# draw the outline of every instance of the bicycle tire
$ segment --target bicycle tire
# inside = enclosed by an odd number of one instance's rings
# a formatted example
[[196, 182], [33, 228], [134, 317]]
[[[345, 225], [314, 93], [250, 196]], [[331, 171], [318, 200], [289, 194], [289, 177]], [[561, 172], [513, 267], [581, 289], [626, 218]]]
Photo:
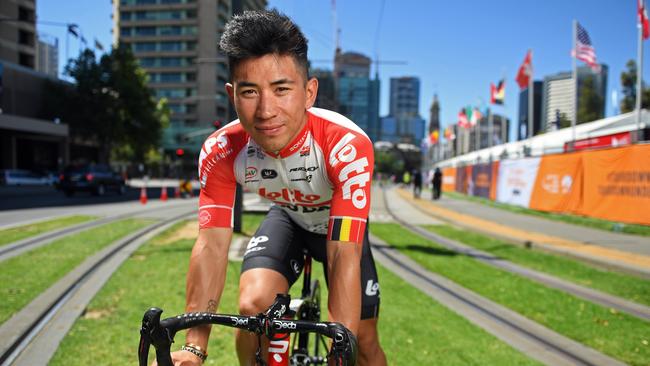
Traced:
[[[328, 344], [325, 337], [319, 334], [309, 333], [298, 333], [294, 338], [292, 347], [291, 366], [322, 365], [327, 365]], [[320, 282], [317, 280], [312, 280], [310, 284], [310, 290], [308, 295], [303, 298], [303, 303], [297, 314], [297, 320], [320, 321], [320, 305], [321, 295]]]

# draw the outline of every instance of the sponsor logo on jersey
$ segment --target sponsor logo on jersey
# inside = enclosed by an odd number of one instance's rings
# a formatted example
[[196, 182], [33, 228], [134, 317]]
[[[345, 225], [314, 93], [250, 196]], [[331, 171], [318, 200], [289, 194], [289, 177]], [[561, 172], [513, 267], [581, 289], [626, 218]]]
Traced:
[[352, 201], [352, 203], [358, 210], [366, 207], [368, 201], [364, 188], [370, 181], [370, 174], [367, 170], [369, 163], [366, 157], [357, 158], [357, 151], [354, 145], [349, 143], [356, 137], [352, 133], [348, 132], [334, 147], [330, 155], [330, 165], [334, 167], [342, 163], [347, 164], [340, 170], [338, 178], [343, 185], [342, 190], [343, 199]]
[[312, 172], [318, 169], [318, 166], [306, 167], [300, 166], [302, 167], [298, 167], [292, 168], [288, 171], [290, 172]]
[[365, 294], [369, 296], [376, 296], [379, 290], [379, 283], [375, 282], [372, 280], [368, 280], [366, 286], [365, 290]]
[[263, 169], [261, 172], [262, 179], [273, 179], [277, 177], [277, 171], [276, 171], [272, 169]]
[[[211, 137], [207, 139], [204, 143], [200, 153], [199, 160], [199, 169], [203, 168], [203, 163], [206, 157], [211, 154], [216, 147], [217, 150], [211, 159], [213, 163], [229, 156], [234, 150], [230, 147], [229, 141], [226, 134], [225, 130], [215, 137]], [[212, 164], [208, 164], [206, 168], [208, 172], [212, 168]]]
[[284, 188], [279, 192], [268, 192], [264, 186], [258, 190], [258, 194], [263, 197], [273, 201], [279, 201], [283, 200], [287, 203], [313, 203], [319, 200], [321, 197], [320, 195], [310, 194], [305, 194], [298, 190], [293, 190]]
[[255, 154], [257, 149], [253, 146], [248, 146], [247, 151], [247, 156], [250, 157], [254, 156]]
[[306, 131], [300, 139], [293, 145], [288, 149], [290, 150], [288, 151], [293, 152], [304, 144], [305, 141], [308, 133], [307, 132], [309, 131]]
[[304, 177], [300, 178], [296, 178], [290, 180], [293, 182], [300, 181], [307, 181], [305, 182], [310, 183], [312, 179], [312, 175], [310, 174]]
[[309, 156], [310, 154], [310, 145], [304, 145], [299, 152], [299, 155], [302, 157]]
[[248, 180], [254, 178], [257, 174], [257, 169], [254, 167], [247, 167], [246, 170], [245, 178]]
[[267, 248], [263, 246], [259, 246], [259, 244], [266, 242], [269, 240], [268, 236], [262, 235], [260, 236], [254, 236], [250, 239], [245, 252], [244, 256], [248, 255], [250, 253], [266, 249]]
[[302, 206], [287, 204], [282, 204], [281, 207], [288, 209], [295, 212], [309, 213], [313, 213], [325, 211], [329, 211], [331, 206], [327, 205], [314, 207], [310, 206]]
[[211, 214], [206, 210], [202, 210], [199, 215], [199, 222], [201, 226], [207, 225], [210, 221], [211, 219]]
[[290, 265], [294, 272], [297, 276], [300, 274], [301, 270], [301, 265], [296, 260], [292, 259], [290, 261]]

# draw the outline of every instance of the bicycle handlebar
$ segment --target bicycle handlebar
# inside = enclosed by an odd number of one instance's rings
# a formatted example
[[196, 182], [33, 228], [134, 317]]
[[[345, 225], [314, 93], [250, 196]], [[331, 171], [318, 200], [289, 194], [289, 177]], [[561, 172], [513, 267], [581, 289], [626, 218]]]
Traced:
[[201, 325], [210, 324], [227, 326], [246, 330], [259, 335], [264, 335], [271, 339], [278, 333], [314, 332], [332, 339], [332, 347], [330, 353], [334, 358], [337, 365], [355, 366], [356, 362], [357, 350], [357, 342], [355, 336], [341, 324], [336, 322], [319, 322], [299, 320], [279, 319], [287, 312], [289, 301], [288, 295], [278, 294], [274, 303], [266, 312], [253, 316], [232, 315], [201, 312], [182, 314], [161, 320], [162, 309], [156, 308], [151, 308], [145, 312], [142, 322], [141, 335], [138, 353], [140, 366], [148, 366], [148, 356], [150, 345], [154, 346], [159, 366], [173, 366], [170, 351], [175, 335], [178, 331]]

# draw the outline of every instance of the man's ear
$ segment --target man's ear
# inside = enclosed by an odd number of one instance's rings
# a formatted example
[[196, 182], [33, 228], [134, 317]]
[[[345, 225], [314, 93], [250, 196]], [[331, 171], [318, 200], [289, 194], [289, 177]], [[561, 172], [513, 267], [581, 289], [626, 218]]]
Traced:
[[305, 109], [307, 109], [311, 108], [314, 104], [317, 96], [318, 88], [318, 81], [317, 79], [312, 77], [312, 78], [307, 81], [306, 86], [306, 96], [307, 96], [305, 105]]
[[225, 86], [226, 91], [228, 94], [231, 103], [234, 107], [234, 86], [230, 83], [226, 83]]

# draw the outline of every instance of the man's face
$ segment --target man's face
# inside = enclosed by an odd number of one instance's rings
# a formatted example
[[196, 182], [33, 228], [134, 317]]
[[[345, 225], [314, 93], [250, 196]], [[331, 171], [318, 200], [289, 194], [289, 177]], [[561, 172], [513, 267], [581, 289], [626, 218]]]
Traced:
[[313, 105], [316, 95], [318, 84], [316, 79], [305, 81], [304, 73], [291, 56], [285, 56], [274, 54], [269, 54], [261, 57], [245, 60], [239, 63], [233, 71], [233, 77], [232, 84], [226, 84], [226, 88], [234, 105], [243, 128], [247, 131], [254, 141], [265, 150], [271, 152], [278, 152], [283, 148], [301, 131], [307, 120], [306, 110]]

